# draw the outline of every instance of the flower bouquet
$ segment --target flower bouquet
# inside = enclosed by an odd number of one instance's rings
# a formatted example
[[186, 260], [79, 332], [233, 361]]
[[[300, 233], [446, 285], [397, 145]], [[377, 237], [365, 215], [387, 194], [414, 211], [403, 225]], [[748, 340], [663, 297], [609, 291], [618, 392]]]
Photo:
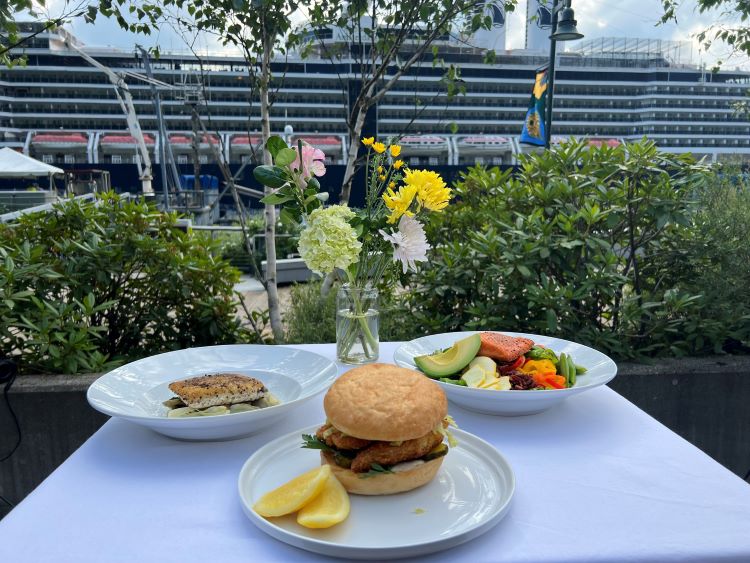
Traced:
[[362, 144], [367, 147], [365, 204], [361, 210], [341, 205], [323, 206], [329, 195], [321, 190], [317, 178], [325, 174], [324, 152], [301, 142], [292, 149], [279, 137], [272, 136], [266, 144], [275, 164], [255, 167], [255, 179], [275, 190], [263, 199], [264, 203], [282, 206], [281, 214], [303, 225], [298, 248], [300, 255], [310, 269], [323, 276], [336, 271], [343, 273], [344, 280], [337, 297], [337, 357], [344, 363], [365, 363], [375, 361], [379, 353], [377, 291], [378, 283], [393, 264], [400, 262], [404, 272], [415, 271], [417, 262], [426, 261], [429, 246], [421, 220], [428, 212], [441, 212], [451, 199], [451, 192], [439, 174], [431, 171], [407, 169], [400, 158], [402, 148], [396, 144], [386, 145], [371, 138], [362, 139]]

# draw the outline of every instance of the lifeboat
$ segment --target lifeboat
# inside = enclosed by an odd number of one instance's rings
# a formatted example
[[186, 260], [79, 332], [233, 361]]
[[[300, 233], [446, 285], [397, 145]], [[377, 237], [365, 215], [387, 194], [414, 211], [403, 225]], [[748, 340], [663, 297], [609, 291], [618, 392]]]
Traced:
[[[192, 148], [193, 134], [174, 134], [169, 136], [170, 143], [173, 147], [181, 149], [188, 149]], [[201, 137], [200, 148], [205, 149], [209, 148], [209, 143], [213, 145], [218, 145], [220, 141], [217, 135], [204, 135]]]
[[[103, 149], [118, 150], [131, 150], [136, 144], [136, 139], [132, 136], [128, 134], [118, 133], [108, 133], [102, 135], [100, 138], [100, 144]], [[153, 147], [155, 144], [155, 139], [153, 135], [149, 134], [144, 134], [144, 142], [149, 147]]]
[[343, 153], [343, 143], [341, 137], [331, 136], [300, 135], [291, 137], [291, 143], [294, 147], [299, 140], [323, 151], [328, 157], [340, 157]]
[[447, 138], [439, 136], [423, 135], [404, 136], [397, 142], [404, 148], [404, 154], [411, 155], [423, 155], [440, 154], [447, 155], [449, 151], [449, 143]]
[[83, 149], [84, 151], [88, 143], [88, 134], [77, 132], [50, 132], [48, 133], [37, 133], [32, 136], [32, 145], [41, 149]]

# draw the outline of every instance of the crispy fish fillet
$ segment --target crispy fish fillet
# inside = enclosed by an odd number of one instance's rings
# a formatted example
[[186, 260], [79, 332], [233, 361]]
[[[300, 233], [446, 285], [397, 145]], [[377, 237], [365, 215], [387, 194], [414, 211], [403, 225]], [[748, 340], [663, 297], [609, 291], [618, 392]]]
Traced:
[[508, 336], [503, 334], [490, 332], [484, 332], [480, 334], [481, 344], [478, 355], [487, 356], [499, 362], [507, 363], [515, 360], [530, 350], [534, 343], [528, 338]]
[[316, 431], [316, 437], [327, 444], [328, 446], [343, 450], [356, 450], [364, 448], [370, 445], [371, 441], [353, 437], [344, 434], [329, 424], [324, 425]]
[[401, 462], [419, 458], [430, 452], [442, 442], [443, 436], [439, 433], [433, 431], [420, 438], [405, 441], [398, 445], [392, 445], [388, 442], [376, 442], [358, 453], [351, 463], [351, 470], [356, 473], [366, 472], [370, 470], [371, 464], [376, 463], [382, 465], [394, 465]]
[[267, 390], [262, 382], [254, 378], [234, 373], [219, 373], [200, 376], [174, 382], [169, 385], [169, 389], [175, 393], [187, 406], [194, 408], [204, 408], [215, 406], [254, 401], [263, 397]]

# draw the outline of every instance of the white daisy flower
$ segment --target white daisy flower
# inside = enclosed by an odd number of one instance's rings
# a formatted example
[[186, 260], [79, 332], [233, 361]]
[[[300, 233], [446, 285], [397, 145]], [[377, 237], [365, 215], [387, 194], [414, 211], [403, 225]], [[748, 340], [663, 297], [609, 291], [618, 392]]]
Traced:
[[412, 217], [406, 215], [402, 215], [398, 225], [399, 231], [389, 234], [381, 229], [379, 232], [384, 239], [392, 244], [394, 249], [393, 254], [393, 260], [402, 262], [404, 274], [409, 269], [416, 272], [416, 262], [421, 261], [427, 261], [427, 251], [430, 249], [424, 229], [421, 223]]

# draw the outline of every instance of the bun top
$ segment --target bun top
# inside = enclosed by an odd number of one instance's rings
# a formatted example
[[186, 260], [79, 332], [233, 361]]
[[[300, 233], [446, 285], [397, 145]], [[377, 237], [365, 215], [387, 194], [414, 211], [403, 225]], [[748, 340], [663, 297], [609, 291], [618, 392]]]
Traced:
[[392, 365], [375, 363], [352, 369], [340, 377], [327, 392], [324, 399], [324, 407], [329, 423], [350, 436], [369, 440], [386, 441], [403, 441], [421, 437], [438, 426], [447, 414], [447, 399], [440, 386], [421, 373]]

